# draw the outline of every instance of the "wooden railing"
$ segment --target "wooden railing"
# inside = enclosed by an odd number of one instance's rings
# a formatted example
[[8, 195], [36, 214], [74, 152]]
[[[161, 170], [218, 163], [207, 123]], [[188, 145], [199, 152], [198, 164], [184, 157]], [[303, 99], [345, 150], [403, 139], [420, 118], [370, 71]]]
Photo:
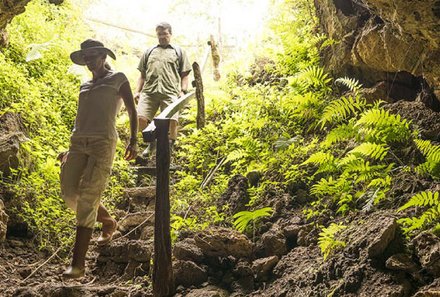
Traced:
[[[197, 63], [193, 63], [194, 83], [195, 91], [192, 91], [178, 99], [159, 114], [142, 132], [144, 142], [152, 142], [157, 139], [156, 160], [156, 190], [155, 213], [154, 251], [153, 268], [153, 297], [162, 297], [174, 294], [174, 279], [172, 267], [172, 256], [171, 247], [170, 224], [169, 175], [170, 167], [170, 148], [168, 134], [171, 117], [182, 109], [195, 94], [197, 98], [197, 128], [200, 129], [204, 127], [205, 123], [203, 87], [201, 72], [203, 71], [207, 58], [207, 54], [201, 67]], [[215, 81], [220, 77], [218, 71], [218, 65], [220, 58], [213, 38], [212, 37], [206, 52], [210, 51], [213, 58], [214, 74]]]
[[154, 252], [153, 267], [153, 295], [156, 297], [171, 296], [174, 292], [174, 279], [172, 267], [172, 259], [170, 228], [170, 209], [169, 188], [170, 150], [168, 134], [171, 117], [185, 106], [186, 103], [195, 95], [194, 91], [183, 96], [158, 115], [142, 133], [144, 141], [149, 142], [157, 140], [156, 159], [156, 189], [155, 212]]

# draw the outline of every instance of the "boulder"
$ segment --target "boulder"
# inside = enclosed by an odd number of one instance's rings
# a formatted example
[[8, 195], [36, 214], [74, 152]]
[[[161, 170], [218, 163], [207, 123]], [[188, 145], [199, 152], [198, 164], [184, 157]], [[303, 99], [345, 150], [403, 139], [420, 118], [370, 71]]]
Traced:
[[197, 286], [208, 280], [207, 271], [203, 268], [194, 263], [195, 262], [189, 261], [178, 260], [173, 263], [173, 269], [175, 280], [176, 285], [183, 285], [184, 287]]
[[261, 239], [263, 247], [264, 247], [265, 253], [267, 256], [271, 256], [275, 255], [280, 256], [286, 253], [287, 252], [286, 239], [282, 231], [277, 228], [273, 228], [267, 232], [262, 235]]
[[176, 243], [173, 248], [173, 256], [179, 260], [186, 260], [193, 261], [196, 263], [201, 263], [203, 259], [203, 253], [201, 249], [197, 246], [195, 240], [192, 238], [185, 238], [184, 240], [177, 242]]
[[121, 209], [125, 210], [131, 213], [143, 212], [148, 211], [154, 211], [155, 205], [155, 187], [136, 187], [134, 188], [128, 188], [124, 190], [123, 198], [117, 207]]
[[183, 296], [188, 297], [228, 297], [231, 295], [225, 290], [212, 285], [206, 287], [192, 290]]
[[4, 177], [10, 175], [10, 168], [17, 169], [19, 163], [17, 154], [19, 149], [20, 143], [28, 140], [22, 132], [23, 129], [20, 118], [16, 115], [11, 113], [4, 113], [0, 118], [0, 172], [2, 172]]
[[419, 259], [421, 266], [434, 276], [436, 277], [440, 277], [440, 239], [432, 233], [428, 232], [423, 232], [415, 237], [412, 241], [414, 248], [416, 254]]
[[223, 210], [223, 206], [228, 205], [228, 207], [225, 211], [226, 214], [231, 215], [241, 211], [245, 210], [250, 198], [247, 191], [249, 186], [248, 185], [248, 179], [241, 175], [234, 175], [229, 181], [227, 190], [222, 194], [220, 198], [217, 202], [217, 207], [219, 211]]
[[211, 227], [195, 235], [194, 239], [197, 246], [201, 249], [203, 254], [208, 257], [226, 257], [231, 256], [237, 258], [249, 258], [252, 253], [253, 246], [249, 239], [243, 234], [231, 229], [216, 227]]
[[439, 111], [440, 105], [438, 101], [440, 94], [438, 87], [440, 83], [440, 61], [438, 57], [440, 53], [440, 32], [438, 23], [440, 11], [438, 0], [417, 0], [413, 1], [397, 0], [391, 2], [387, 0], [326, 0], [314, 1], [321, 28], [330, 39], [338, 41], [322, 50], [323, 62], [336, 76], [347, 76], [357, 78], [367, 89], [383, 83], [383, 96], [374, 98], [394, 102], [402, 99], [414, 101], [418, 94], [426, 89], [435, 100], [430, 107]]
[[252, 266], [252, 270], [255, 276], [257, 281], [263, 281], [268, 279], [268, 277], [279, 260], [279, 256], [270, 256], [272, 257], [263, 258], [253, 261]]

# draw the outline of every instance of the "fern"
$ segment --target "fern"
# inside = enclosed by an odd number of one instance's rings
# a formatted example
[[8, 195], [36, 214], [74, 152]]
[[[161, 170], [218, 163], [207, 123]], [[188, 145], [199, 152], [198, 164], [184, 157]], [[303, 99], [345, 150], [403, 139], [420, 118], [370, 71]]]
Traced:
[[415, 170], [420, 174], [429, 174], [437, 178], [440, 174], [440, 146], [432, 144], [429, 140], [424, 140], [416, 139], [415, 142], [418, 149], [422, 152], [426, 159], [425, 163], [419, 165]]
[[243, 232], [248, 226], [250, 222], [254, 222], [254, 226], [256, 221], [269, 216], [272, 214], [273, 210], [271, 207], [266, 207], [264, 208], [259, 209], [252, 211], [242, 211], [235, 214], [234, 214], [233, 218], [235, 219], [233, 223], [234, 226], [238, 231]]
[[346, 141], [355, 137], [356, 137], [357, 131], [354, 127], [353, 123], [349, 122], [349, 123], [340, 125], [335, 128], [328, 133], [325, 139], [321, 144], [322, 147], [327, 148], [334, 144], [334, 143], [338, 143], [344, 141]]
[[358, 112], [363, 110], [367, 105], [366, 101], [358, 96], [354, 97], [342, 97], [336, 100], [331, 102], [328, 106], [326, 106], [320, 121], [322, 129], [327, 123], [332, 123], [339, 122], [346, 119], [352, 115], [357, 115]]
[[388, 152], [388, 148], [383, 145], [379, 144], [371, 143], [367, 142], [361, 144], [349, 152], [348, 154], [359, 154], [365, 156], [370, 157], [377, 160], [383, 160], [387, 153]]
[[324, 227], [320, 233], [319, 232], [318, 244], [320, 248], [323, 255], [324, 260], [326, 260], [330, 254], [332, 254], [336, 249], [345, 247], [346, 243], [342, 241], [336, 240], [336, 234], [347, 227], [345, 225], [332, 223], [329, 227], [325, 228]]
[[363, 134], [368, 141], [379, 142], [385, 143], [394, 141], [398, 142], [402, 142], [408, 139], [411, 135], [409, 127], [409, 121], [402, 119], [400, 115], [394, 115], [383, 109], [378, 108], [374, 108], [364, 112], [361, 117], [354, 126], [360, 128], [359, 132]]
[[344, 78], [339, 78], [334, 81], [337, 83], [339, 83], [346, 86], [349, 90], [353, 92], [358, 93], [361, 88], [363, 87], [362, 84], [359, 83], [359, 81], [353, 78], [343, 77]]
[[423, 229], [430, 226], [434, 223], [438, 223], [440, 216], [440, 209], [439, 192], [434, 192], [427, 191], [425, 192], [421, 192], [411, 197], [409, 201], [404, 205], [398, 209], [399, 212], [412, 207], [423, 207], [426, 209], [419, 217], [407, 218], [403, 218], [397, 221], [403, 225], [403, 230], [406, 234], [410, 233], [415, 230], [419, 229]]
[[319, 166], [318, 170], [315, 173], [315, 174], [323, 172], [330, 172], [336, 170], [337, 166], [336, 168], [335, 157], [330, 153], [319, 152], [312, 154], [308, 159], [301, 164], [302, 165], [306, 165], [311, 163]]
[[397, 210], [401, 211], [411, 207], [418, 206], [427, 206], [431, 207], [437, 205], [439, 205], [439, 193], [437, 192], [433, 193], [429, 191], [425, 192], [421, 192], [411, 197], [409, 201], [404, 205]]
[[330, 87], [328, 86], [331, 81], [331, 79], [327, 73], [325, 73], [323, 68], [318, 66], [310, 66], [300, 72], [295, 76], [294, 81], [296, 83], [304, 90], [313, 89], [320, 89], [325, 92], [330, 91]]

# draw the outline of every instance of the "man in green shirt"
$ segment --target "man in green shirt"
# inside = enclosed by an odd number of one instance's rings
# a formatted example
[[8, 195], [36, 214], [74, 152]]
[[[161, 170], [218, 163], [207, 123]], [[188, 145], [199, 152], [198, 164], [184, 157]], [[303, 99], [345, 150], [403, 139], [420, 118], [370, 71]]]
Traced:
[[[140, 73], [134, 98], [138, 100], [137, 113], [138, 111], [139, 131], [143, 131], [153, 119], [159, 108], [162, 110], [172, 103], [179, 97], [186, 93], [188, 89], [189, 75], [191, 68], [187, 55], [180, 47], [170, 44], [172, 33], [171, 25], [163, 21], [156, 26], [156, 32], [159, 44], [147, 50], [141, 58], [138, 67]], [[176, 141], [177, 135], [178, 113], [170, 120], [170, 126], [169, 137], [172, 142]]]

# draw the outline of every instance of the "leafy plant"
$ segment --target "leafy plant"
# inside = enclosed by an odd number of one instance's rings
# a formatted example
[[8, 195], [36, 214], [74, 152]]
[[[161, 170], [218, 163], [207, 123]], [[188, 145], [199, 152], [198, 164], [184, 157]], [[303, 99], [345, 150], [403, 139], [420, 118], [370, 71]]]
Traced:
[[338, 249], [346, 246], [346, 243], [342, 241], [336, 239], [336, 235], [342, 230], [346, 228], [346, 225], [331, 223], [327, 228], [323, 228], [319, 234], [318, 240], [318, 244], [320, 248], [323, 255], [324, 261], [333, 253]]
[[426, 192], [421, 192], [411, 197], [409, 201], [397, 210], [400, 212], [409, 208], [414, 207], [420, 207], [424, 209], [421, 215], [417, 217], [403, 218], [398, 220], [398, 223], [402, 224], [404, 233], [410, 234], [414, 231], [420, 229], [424, 229], [434, 224], [435, 226], [439, 227], [440, 223], [438, 223], [440, 216], [440, 207], [439, 192], [424, 191]]
[[233, 224], [236, 229], [241, 232], [244, 232], [251, 222], [253, 223], [253, 230], [255, 230], [255, 225], [257, 221], [269, 216], [272, 214], [273, 210], [271, 207], [266, 207], [264, 208], [259, 209], [252, 211], [242, 211], [237, 213], [233, 215], [234, 220]]
[[415, 170], [420, 174], [427, 174], [431, 175], [436, 178], [440, 177], [440, 146], [432, 144], [429, 140], [425, 140], [415, 139], [414, 141], [418, 149], [422, 152], [426, 159], [425, 163], [420, 164]]

